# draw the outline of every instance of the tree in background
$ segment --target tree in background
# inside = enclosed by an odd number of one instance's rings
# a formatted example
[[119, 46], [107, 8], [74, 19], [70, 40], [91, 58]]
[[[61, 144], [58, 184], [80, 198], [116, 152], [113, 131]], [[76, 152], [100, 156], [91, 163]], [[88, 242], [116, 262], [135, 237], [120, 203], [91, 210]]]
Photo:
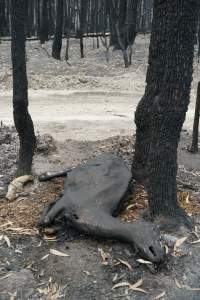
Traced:
[[28, 86], [26, 70], [25, 49], [25, 31], [26, 11], [25, 0], [12, 0], [11, 3], [11, 32], [12, 36], [11, 49], [12, 60], [13, 78], [13, 108], [14, 120], [15, 126], [19, 136], [20, 142], [19, 159], [18, 163], [17, 176], [26, 175], [31, 173], [32, 160], [34, 152], [36, 139], [35, 136], [33, 123], [30, 115], [28, 111]]
[[199, 131], [199, 127], [200, 109], [200, 81], [198, 82], [197, 93], [196, 100], [195, 111], [193, 127], [192, 144], [190, 150], [191, 153], [197, 153], [198, 151], [198, 143]]
[[62, 41], [63, 23], [63, 13], [64, 11], [63, 0], [57, 0], [56, 19], [56, 24], [54, 37], [52, 49], [52, 57], [56, 59], [60, 60], [61, 56]]
[[40, 23], [40, 43], [43, 44], [47, 41], [49, 40], [49, 28], [48, 11], [48, 0], [42, 0], [42, 9]]
[[0, 3], [0, 36], [3, 36], [5, 34], [6, 28], [6, 19], [5, 8], [6, 8], [5, 4], [5, 0], [1, 0]]
[[80, 46], [81, 59], [82, 58], [84, 58], [84, 47], [83, 40], [84, 28], [86, 24], [87, 9], [88, 1], [89, 0], [80, 0], [80, 8], [79, 19], [80, 17], [79, 25], [80, 23], [79, 30]]
[[157, 219], [173, 225], [183, 223], [189, 226], [190, 222], [185, 214], [178, 205], [177, 200], [177, 187], [176, 183], [177, 165], [177, 149], [181, 131], [188, 107], [192, 77], [193, 67], [193, 53], [195, 40], [197, 19], [197, 10], [198, 0], [154, 0], [154, 13], [150, 46], [149, 59], [149, 63], [146, 80], [147, 84], [144, 96], [139, 103], [135, 116], [135, 120], [137, 128], [136, 133], [135, 153], [133, 167], [132, 166], [133, 176], [143, 182], [148, 192], [150, 210], [153, 220]]
[[125, 67], [129, 67], [131, 63], [131, 55], [128, 57], [127, 50], [130, 45], [130, 50], [134, 43], [137, 32], [136, 30], [137, 20], [138, 0], [109, 0], [109, 12], [110, 28], [111, 38], [110, 42], [114, 49], [121, 50], [123, 55], [124, 63]]

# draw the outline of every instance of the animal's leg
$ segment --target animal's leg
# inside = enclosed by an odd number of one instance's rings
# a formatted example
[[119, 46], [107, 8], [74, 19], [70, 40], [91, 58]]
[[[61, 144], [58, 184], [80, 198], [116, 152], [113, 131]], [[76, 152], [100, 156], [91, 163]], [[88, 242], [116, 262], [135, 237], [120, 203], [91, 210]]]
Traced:
[[[60, 207], [60, 200], [61, 200], [63, 195], [63, 191], [61, 191], [60, 196], [55, 200], [51, 203], [47, 204], [44, 208], [39, 221], [38, 222], [38, 226], [41, 227], [45, 227], [45, 225], [49, 225], [62, 210], [62, 207]], [[47, 216], [52, 215], [52, 211], [54, 214], [54, 218], [50, 219], [51, 218], [47, 218]]]
[[123, 241], [127, 242], [133, 246], [145, 257], [154, 262], [161, 262], [164, 258], [164, 250], [161, 244], [159, 232], [156, 226], [150, 223], [143, 221], [137, 221], [132, 223], [128, 223], [124, 222], [117, 218], [113, 217], [108, 213], [97, 210], [91, 210], [86, 212], [88, 213], [83, 212], [78, 214], [78, 218], [73, 220], [74, 225], [78, 230], [87, 234], [101, 237], [107, 239], [114, 239]]
[[76, 209], [72, 209], [70, 205], [66, 203], [65, 198], [63, 197], [44, 213], [39, 224], [44, 227], [52, 223], [55, 219], [61, 212], [65, 212], [67, 218], [71, 220], [73, 225], [81, 232], [91, 235], [97, 236], [105, 238], [120, 240], [128, 243], [135, 247], [145, 257], [150, 260], [154, 262], [161, 262], [164, 258], [164, 250], [160, 242], [160, 236], [157, 228], [153, 224], [142, 221], [138, 221], [133, 223], [129, 223], [123, 222], [119, 219], [114, 217], [110, 214], [104, 211], [99, 206], [99, 209], [90, 208], [82, 210]]
[[39, 178], [38, 178], [40, 182], [48, 181], [55, 178], [62, 177], [67, 177], [68, 173], [73, 169], [68, 169], [68, 170], [57, 172], [58, 173], [46, 174], [46, 173], [39, 176]]

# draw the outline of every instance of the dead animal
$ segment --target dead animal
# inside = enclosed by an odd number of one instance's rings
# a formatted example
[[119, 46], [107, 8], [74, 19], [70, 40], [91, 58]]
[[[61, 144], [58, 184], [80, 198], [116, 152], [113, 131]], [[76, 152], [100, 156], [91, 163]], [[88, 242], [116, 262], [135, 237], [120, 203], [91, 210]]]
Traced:
[[93, 159], [88, 160], [86, 164], [77, 167], [64, 173], [68, 175], [65, 182], [63, 195], [54, 203], [45, 208], [39, 223], [39, 227], [45, 227], [49, 225], [60, 215], [64, 212], [65, 217], [70, 221], [73, 226], [81, 232], [86, 234], [104, 238], [105, 239], [114, 239], [129, 243], [144, 257], [153, 262], [159, 263], [163, 260], [165, 255], [164, 249], [160, 241], [160, 235], [157, 227], [153, 223], [142, 221], [136, 221], [132, 223], [127, 223], [122, 221], [116, 217], [116, 212], [121, 202], [125, 200], [128, 194], [130, 179], [131, 181], [131, 172], [127, 167], [122, 159], [113, 154], [103, 154]]

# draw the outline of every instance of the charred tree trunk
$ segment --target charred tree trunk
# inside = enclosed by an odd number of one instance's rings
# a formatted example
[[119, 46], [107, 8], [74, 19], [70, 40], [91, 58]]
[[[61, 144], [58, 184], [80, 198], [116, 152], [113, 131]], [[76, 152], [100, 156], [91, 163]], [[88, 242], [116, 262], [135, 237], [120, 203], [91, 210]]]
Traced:
[[54, 25], [55, 19], [56, 17], [54, 8], [55, 0], [50, 0], [49, 3], [49, 33], [51, 37], [55, 32], [55, 23]]
[[[124, 63], [126, 69], [131, 64], [132, 46], [135, 40], [136, 34], [137, 14], [138, 0], [120, 0], [117, 2], [114, 0], [110, 0], [109, 5], [109, 17], [110, 21], [111, 41], [111, 45], [113, 45], [115, 50], [121, 50], [123, 55]], [[127, 50], [129, 47], [129, 57], [127, 51]]]
[[40, 26], [41, 28], [40, 24], [41, 22], [40, 7], [40, 0], [37, 0], [36, 3], [36, 21], [37, 27], [36, 25], [37, 30], [36, 33], [37, 31], [37, 36], [40, 36]]
[[129, 51], [129, 65], [131, 65], [132, 61], [132, 47], [135, 41], [135, 40], [137, 33], [137, 21], [138, 3], [140, 1], [136, 0], [129, 0], [127, 6], [127, 17], [126, 24], [127, 22], [126, 39], [127, 39], [126, 44], [128, 45]]
[[198, 54], [197, 54], [200, 58], [200, 16], [199, 18], [198, 31], [198, 38], [197, 36], [198, 42]]
[[135, 120], [137, 128], [136, 133], [135, 155], [133, 166], [133, 176], [143, 182], [148, 192], [150, 211], [153, 219], [159, 220], [163, 217], [175, 223], [184, 223], [189, 225], [189, 222], [183, 211], [179, 207], [177, 201], [177, 188], [176, 184], [177, 164], [177, 149], [182, 127], [188, 107], [193, 68], [193, 54], [196, 30], [197, 4], [198, 0], [168, 0], [164, 1], [158, 0], [154, 0], [154, 14], [150, 46], [149, 61], [149, 65], [147, 73], [147, 84], [145, 93], [137, 108], [135, 116]]
[[193, 131], [192, 143], [191, 147], [190, 152], [195, 153], [199, 152], [198, 151], [198, 143], [199, 127], [200, 110], [200, 82], [198, 82], [197, 94], [196, 101], [195, 114], [194, 118]]
[[42, 0], [42, 15], [40, 25], [40, 43], [43, 44], [47, 41], [48, 41], [49, 24], [48, 23], [48, 0]]
[[87, 1], [89, 0], [81, 0], [80, 5], [80, 25], [79, 32], [80, 44], [80, 48], [81, 58], [84, 58], [84, 48], [83, 39], [84, 29], [86, 21], [87, 7]]
[[33, 4], [33, 0], [29, 0], [25, 1], [26, 3], [26, 14], [27, 18], [26, 23], [26, 36], [30, 38], [33, 34], [33, 25], [34, 21], [33, 10], [34, 9]]
[[5, 11], [6, 7], [5, 4], [5, 0], [1, 0], [0, 3], [0, 36], [3, 36], [5, 34], [6, 30], [5, 31], [6, 27], [6, 18]]
[[15, 126], [19, 136], [20, 142], [19, 159], [17, 173], [16, 175], [19, 176], [31, 173], [32, 159], [34, 153], [35, 143], [35, 137], [33, 123], [30, 115], [28, 111], [28, 87], [26, 70], [25, 51], [25, 19], [26, 21], [25, 12], [25, 0], [12, 0], [11, 14], [12, 28], [12, 33], [11, 52], [12, 56], [13, 76], [13, 108], [14, 120]]
[[54, 39], [52, 49], [52, 57], [56, 59], [60, 60], [61, 56], [62, 41], [62, 37], [63, 21], [63, 0], [57, 0], [56, 18], [56, 23]]

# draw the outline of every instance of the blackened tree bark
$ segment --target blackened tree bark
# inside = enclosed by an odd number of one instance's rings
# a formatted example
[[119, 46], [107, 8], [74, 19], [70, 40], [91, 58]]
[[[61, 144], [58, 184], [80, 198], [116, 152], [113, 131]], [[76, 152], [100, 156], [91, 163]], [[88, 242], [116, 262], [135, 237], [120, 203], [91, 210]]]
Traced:
[[133, 43], [134, 44], [137, 33], [137, 24], [138, 6], [138, 0], [128, 0], [127, 5], [127, 12], [126, 25], [127, 23], [126, 38], [127, 39], [126, 43], [130, 48], [129, 61], [129, 65], [131, 65], [132, 47]]
[[26, 1], [25, 2], [26, 21], [25, 24], [26, 32], [26, 36], [30, 38], [32, 34], [33, 17], [33, 1], [31, 0], [28, 0]]
[[6, 13], [5, 8], [6, 8], [5, 4], [5, 0], [1, 0], [0, 3], [0, 36], [3, 36], [5, 34], [6, 30], [5, 31], [6, 27]]
[[56, 23], [54, 39], [52, 49], [52, 57], [56, 59], [60, 60], [61, 51], [62, 45], [62, 40], [63, 22], [63, 11], [64, 7], [63, 4], [63, 0], [57, 0], [56, 18]]
[[109, 18], [109, 26], [111, 38], [110, 36], [110, 42], [111, 46], [115, 46], [118, 45], [118, 42], [116, 30], [116, 25], [118, 20], [117, 11], [117, 5], [116, 1], [112, 0], [109, 0], [106, 4], [108, 8]]
[[55, 23], [54, 25], [56, 17], [54, 8], [55, 0], [50, 0], [49, 3], [49, 10], [48, 8], [49, 14], [48, 12], [49, 18], [49, 34], [52, 35], [55, 33]]
[[[200, 57], [200, 16], [199, 16], [199, 24], [198, 24], [198, 36], [197, 36], [197, 40], [198, 40], [198, 56]], [[200, 15], [200, 14], [199, 14]]]
[[37, 30], [37, 36], [40, 36], [40, 25], [41, 21], [40, 8], [40, 0], [36, 0], [36, 20], [37, 28], [36, 26]]
[[[114, 46], [114, 48], [122, 51], [124, 62], [125, 67], [129, 67], [131, 63], [132, 46], [135, 40], [136, 34], [137, 14], [138, 0], [112, 0], [108, 1], [110, 25], [111, 39], [110, 43]], [[129, 58], [127, 52], [127, 48], [130, 48], [130, 53]]]
[[84, 47], [83, 40], [84, 28], [86, 24], [87, 7], [87, 4], [88, 0], [81, 0], [80, 3], [80, 23], [79, 21], [80, 25], [79, 32], [80, 44], [80, 48], [81, 58], [84, 58]]
[[197, 93], [196, 101], [195, 112], [193, 128], [192, 144], [191, 147], [190, 152], [195, 153], [199, 152], [198, 151], [198, 145], [199, 127], [200, 109], [200, 82], [198, 82]]
[[33, 123], [30, 115], [28, 111], [28, 87], [26, 70], [25, 51], [25, 22], [26, 18], [25, 5], [25, 0], [12, 0], [11, 15], [12, 33], [11, 52], [12, 56], [13, 78], [13, 107], [14, 121], [16, 129], [19, 135], [20, 142], [19, 159], [17, 173], [16, 175], [19, 176], [31, 173], [32, 159], [34, 153], [35, 143], [35, 137]]
[[49, 26], [48, 17], [48, 0], [42, 0], [42, 14], [40, 24], [40, 43], [43, 44], [47, 41], [48, 41]]
[[133, 176], [143, 182], [148, 192], [150, 210], [153, 219], [172, 221], [174, 224], [182, 222], [189, 226], [189, 221], [185, 214], [179, 207], [177, 201], [177, 188], [176, 184], [177, 164], [177, 149], [182, 127], [188, 107], [193, 67], [193, 54], [196, 30], [197, 6], [198, 0], [154, 0], [154, 14], [150, 46], [149, 61], [149, 65], [147, 73], [147, 84], [145, 93], [137, 108], [135, 116], [135, 120], [137, 128], [136, 135], [135, 153], [133, 167]]

